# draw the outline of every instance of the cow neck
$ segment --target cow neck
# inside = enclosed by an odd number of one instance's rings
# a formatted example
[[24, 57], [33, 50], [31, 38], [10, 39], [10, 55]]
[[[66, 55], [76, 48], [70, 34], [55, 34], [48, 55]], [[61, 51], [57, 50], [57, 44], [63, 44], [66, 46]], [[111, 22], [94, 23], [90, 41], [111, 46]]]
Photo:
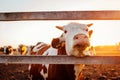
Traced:
[[62, 46], [58, 48], [58, 55], [68, 55], [66, 53], [65, 46]]
[[[51, 71], [50, 73], [52, 73], [52, 74], [48, 74], [50, 76], [50, 80], [75, 80], [75, 71], [74, 71], [74, 65], [71, 64], [52, 64], [52, 65], [50, 65], [50, 67], [49, 67]], [[66, 54], [65, 46], [62, 46], [57, 49], [58, 50], [58, 55], [68, 55]], [[54, 77], [52, 78], [52, 77]], [[54, 79], [53, 79], [54, 78]]]
[[[59, 68], [62, 66], [65, 66], [61, 68], [65, 70], [64, 73], [68, 74], [67, 75], [67, 76], [66, 80], [82, 80], [82, 69], [84, 68], [84, 64], [76, 65], [68, 64], [64, 65], [60, 64], [62, 65], [55, 65], [60, 67]], [[65, 47], [65, 45], [63, 46], [59, 46], [58, 51], [58, 55], [67, 55]], [[81, 53], [83, 53], [82, 50]], [[60, 45], [61, 45], [61, 44], [60, 43]]]

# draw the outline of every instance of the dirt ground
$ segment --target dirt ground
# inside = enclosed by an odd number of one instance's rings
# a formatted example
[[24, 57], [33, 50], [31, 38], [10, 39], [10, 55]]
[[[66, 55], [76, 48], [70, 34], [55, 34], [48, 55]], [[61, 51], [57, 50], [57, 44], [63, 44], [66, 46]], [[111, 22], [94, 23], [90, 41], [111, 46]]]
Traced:
[[[83, 80], [120, 80], [120, 65], [86, 65], [83, 71]], [[26, 64], [22, 65], [24, 64], [0, 64], [0, 80], [30, 80], [29, 76], [28, 65]]]

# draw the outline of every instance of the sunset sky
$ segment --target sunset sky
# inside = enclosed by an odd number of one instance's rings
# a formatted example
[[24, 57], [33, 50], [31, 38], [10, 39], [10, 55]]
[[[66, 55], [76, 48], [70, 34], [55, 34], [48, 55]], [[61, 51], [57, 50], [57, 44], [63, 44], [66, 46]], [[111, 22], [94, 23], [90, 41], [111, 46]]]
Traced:
[[[38, 42], [41, 41], [49, 43], [53, 37], [58, 37], [61, 33], [62, 32], [53, 27], [57, 26], [55, 25], [59, 25], [61, 26], [66, 24], [70, 22], [74, 22], [85, 23], [85, 24], [89, 23], [93, 23], [94, 25], [90, 28], [94, 30], [94, 32], [91, 39], [91, 44], [94, 45], [103, 45], [114, 44], [120, 41], [120, 20], [70, 20], [62, 21], [58, 20], [60, 21], [10, 21], [8, 22], [4, 21], [0, 21], [0, 46], [9, 45], [11, 45], [15, 47], [20, 44], [34, 45]], [[69, 0], [69, 2], [65, 0], [25, 0], [0, 0], [0, 12], [23, 12], [30, 11], [28, 12], [37, 11], [71, 11], [76, 10], [80, 11], [87, 10], [120, 10], [120, 0], [76, 0], [78, 1], [73, 0]]]

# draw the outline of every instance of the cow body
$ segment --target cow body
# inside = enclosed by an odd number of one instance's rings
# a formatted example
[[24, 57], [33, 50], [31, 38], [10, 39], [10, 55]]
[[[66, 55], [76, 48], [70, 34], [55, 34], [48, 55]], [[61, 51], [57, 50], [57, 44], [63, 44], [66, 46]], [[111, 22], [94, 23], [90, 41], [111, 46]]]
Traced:
[[[80, 75], [82, 70], [84, 66], [83, 64], [79, 65], [79, 68], [78, 65], [74, 66], [76, 65], [68, 64], [31, 64], [30, 69], [30, 73], [32, 80], [78, 80], [74, 78], [76, 78], [76, 75]], [[43, 52], [43, 54], [40, 54], [42, 53], [36, 50], [38, 52], [32, 52], [32, 55], [47, 55], [45, 56], [50, 55], [48, 56], [53, 55], [67, 55], [65, 50], [65, 46], [59, 47], [59, 49], [56, 49], [51, 46], [48, 46], [50, 45], [44, 43], [44, 45], [42, 42], [40, 46], [42, 47], [35, 46], [37, 47], [35, 48], [42, 48], [39, 50]], [[78, 73], [74, 71], [77, 69], [79, 69]], [[61, 44], [65, 44], [63, 43], [65, 42], [61, 43]], [[42, 51], [43, 49], [44, 51], [44, 52]], [[45, 48], [46, 46], [46, 50]]]
[[5, 47], [1, 47], [0, 52], [2, 52], [7, 55], [12, 55], [14, 51], [15, 50], [11, 47], [13, 46], [3, 46]]
[[[32, 53], [30, 54], [35, 55], [47, 55], [45, 56], [50, 55], [70, 55], [78, 57], [82, 57], [86, 55], [88, 55], [89, 52], [85, 50], [88, 49], [86, 48], [90, 46], [89, 39], [89, 35], [90, 37], [91, 33], [89, 33], [87, 26], [88, 28], [88, 26], [84, 24], [75, 23], [71, 23], [65, 26], [63, 27], [65, 28], [59, 27], [57, 25], [57, 29], [58, 28], [64, 31], [64, 32], [61, 37], [56, 38], [55, 37], [52, 41], [51, 45], [46, 44], [41, 42], [42, 43], [40, 43], [34, 47]], [[29, 66], [30, 71], [30, 75], [32, 79], [33, 80], [82, 80], [82, 70], [84, 66], [84, 64], [79, 64], [81, 65], [76, 64], [72, 65], [73, 64], [63, 64], [65, 65], [61, 64], [31, 64], [30, 68]], [[73, 30], [72, 32], [70, 31]], [[85, 53], [87, 52], [87, 54]]]

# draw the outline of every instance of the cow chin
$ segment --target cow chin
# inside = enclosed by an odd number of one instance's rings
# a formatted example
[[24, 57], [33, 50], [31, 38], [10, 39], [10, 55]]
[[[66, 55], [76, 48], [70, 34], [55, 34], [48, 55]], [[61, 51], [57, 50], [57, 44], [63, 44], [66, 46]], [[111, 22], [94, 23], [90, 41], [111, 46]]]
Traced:
[[72, 50], [71, 53], [73, 56], [80, 57], [84, 57], [86, 55], [82, 52], [90, 45], [74, 45]]

